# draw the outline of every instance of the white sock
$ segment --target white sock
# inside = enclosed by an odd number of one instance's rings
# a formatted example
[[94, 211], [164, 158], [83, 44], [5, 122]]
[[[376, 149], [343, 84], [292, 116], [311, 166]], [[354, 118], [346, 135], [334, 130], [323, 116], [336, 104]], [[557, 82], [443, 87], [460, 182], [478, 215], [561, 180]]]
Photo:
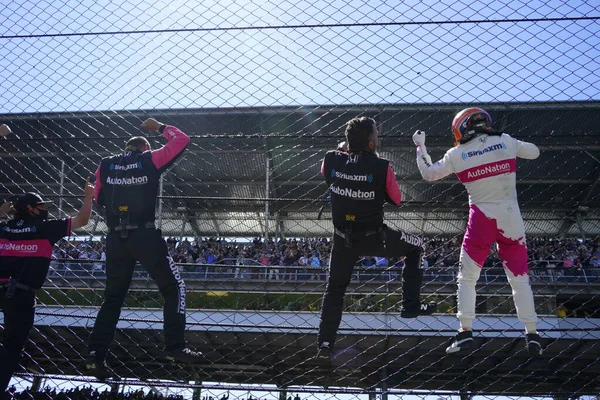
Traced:
[[534, 322], [526, 322], [525, 324], [524, 322], [525, 328], [525, 330], [527, 334], [537, 334], [537, 330], [536, 323]]
[[458, 331], [472, 331], [472, 328], [473, 320], [469, 319], [460, 319], [460, 330]]

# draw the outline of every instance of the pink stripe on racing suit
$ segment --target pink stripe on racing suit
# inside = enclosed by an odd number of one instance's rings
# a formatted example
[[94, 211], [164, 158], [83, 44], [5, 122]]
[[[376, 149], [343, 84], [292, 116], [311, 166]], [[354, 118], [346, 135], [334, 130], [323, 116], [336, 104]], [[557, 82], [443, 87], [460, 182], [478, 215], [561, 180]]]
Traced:
[[36, 257], [51, 258], [52, 252], [52, 245], [49, 240], [45, 239], [23, 240], [10, 240], [2, 238], [0, 241], [0, 256], [5, 257]]

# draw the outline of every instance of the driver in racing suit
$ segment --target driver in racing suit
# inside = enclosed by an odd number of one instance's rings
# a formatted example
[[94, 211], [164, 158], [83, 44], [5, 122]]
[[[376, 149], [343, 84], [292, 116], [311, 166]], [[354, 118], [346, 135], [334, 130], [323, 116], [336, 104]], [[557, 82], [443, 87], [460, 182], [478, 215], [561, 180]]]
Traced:
[[476, 294], [475, 286], [492, 244], [497, 243], [498, 253], [510, 284], [519, 320], [525, 324], [527, 351], [533, 355], [541, 355], [543, 351], [536, 327], [537, 319], [527, 266], [527, 251], [524, 226], [517, 199], [516, 184], [516, 158], [535, 159], [541, 154], [536, 145], [518, 140], [504, 133], [495, 132], [490, 115], [483, 109], [474, 107], [460, 111], [453, 120], [452, 127], [456, 146], [447, 151], [442, 159], [433, 164], [425, 146], [425, 132], [418, 131], [412, 136], [417, 148], [417, 164], [422, 177], [427, 181], [436, 181], [454, 173], [467, 189], [469, 196], [469, 219], [460, 254], [458, 282], [458, 318], [460, 322], [460, 331], [446, 350], [448, 354], [463, 352], [473, 346], [472, 326], [475, 316]]

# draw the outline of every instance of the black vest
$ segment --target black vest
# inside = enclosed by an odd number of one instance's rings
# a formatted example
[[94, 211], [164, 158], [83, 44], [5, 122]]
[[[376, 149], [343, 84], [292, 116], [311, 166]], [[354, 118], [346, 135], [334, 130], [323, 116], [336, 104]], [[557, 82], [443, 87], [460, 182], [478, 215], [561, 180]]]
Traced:
[[349, 224], [354, 232], [366, 231], [376, 229], [383, 224], [383, 207], [386, 201], [386, 181], [389, 161], [380, 158], [373, 153], [367, 152], [349, 154], [341, 151], [329, 151], [326, 155], [324, 161], [324, 172], [331, 196], [332, 213], [334, 226], [341, 230]]
[[100, 168], [101, 189], [98, 201], [99, 205], [104, 206], [106, 213], [107, 224], [109, 228], [113, 228], [121, 224], [121, 219], [130, 224], [141, 224], [154, 221], [159, 182], [161, 173], [155, 166], [152, 160], [150, 151], [143, 152], [137, 151], [127, 151], [121, 154], [106, 158], [101, 161]]
[[4, 224], [0, 224], [0, 279], [11, 277], [26, 285], [36, 289], [42, 286], [46, 278], [51, 260], [53, 245], [63, 237], [70, 234], [71, 218], [56, 220], [42, 220], [28, 215], [22, 219], [12, 220]]

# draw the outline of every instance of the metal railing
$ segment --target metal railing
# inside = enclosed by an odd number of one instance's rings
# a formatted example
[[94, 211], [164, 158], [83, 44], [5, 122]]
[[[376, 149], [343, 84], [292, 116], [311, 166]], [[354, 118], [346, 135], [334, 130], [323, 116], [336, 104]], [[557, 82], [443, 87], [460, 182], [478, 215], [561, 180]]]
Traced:
[[[289, 266], [266, 266], [257, 262], [253, 265], [235, 264], [190, 264], [180, 263], [176, 264], [182, 277], [186, 280], [245, 280], [261, 282], [268, 281], [277, 281], [281, 282], [290, 281], [327, 281], [328, 267], [316, 267], [295, 265]], [[600, 268], [595, 267], [575, 268], [535, 267], [529, 270], [531, 283], [572, 282], [591, 284], [600, 284]], [[103, 262], [99, 260], [79, 260], [65, 262], [51, 261], [48, 278], [61, 277], [67, 279], [71, 278], [86, 279], [104, 279], [106, 275]], [[352, 278], [353, 282], [379, 281], [384, 282], [401, 281], [402, 268], [395, 266], [355, 266]], [[453, 282], [457, 280], [458, 268], [454, 267], [430, 267], [424, 270], [423, 277], [423, 282]], [[479, 283], [497, 283], [508, 282], [503, 268], [483, 268], [479, 279]], [[134, 270], [134, 278], [149, 278], [148, 274], [139, 263]]]

